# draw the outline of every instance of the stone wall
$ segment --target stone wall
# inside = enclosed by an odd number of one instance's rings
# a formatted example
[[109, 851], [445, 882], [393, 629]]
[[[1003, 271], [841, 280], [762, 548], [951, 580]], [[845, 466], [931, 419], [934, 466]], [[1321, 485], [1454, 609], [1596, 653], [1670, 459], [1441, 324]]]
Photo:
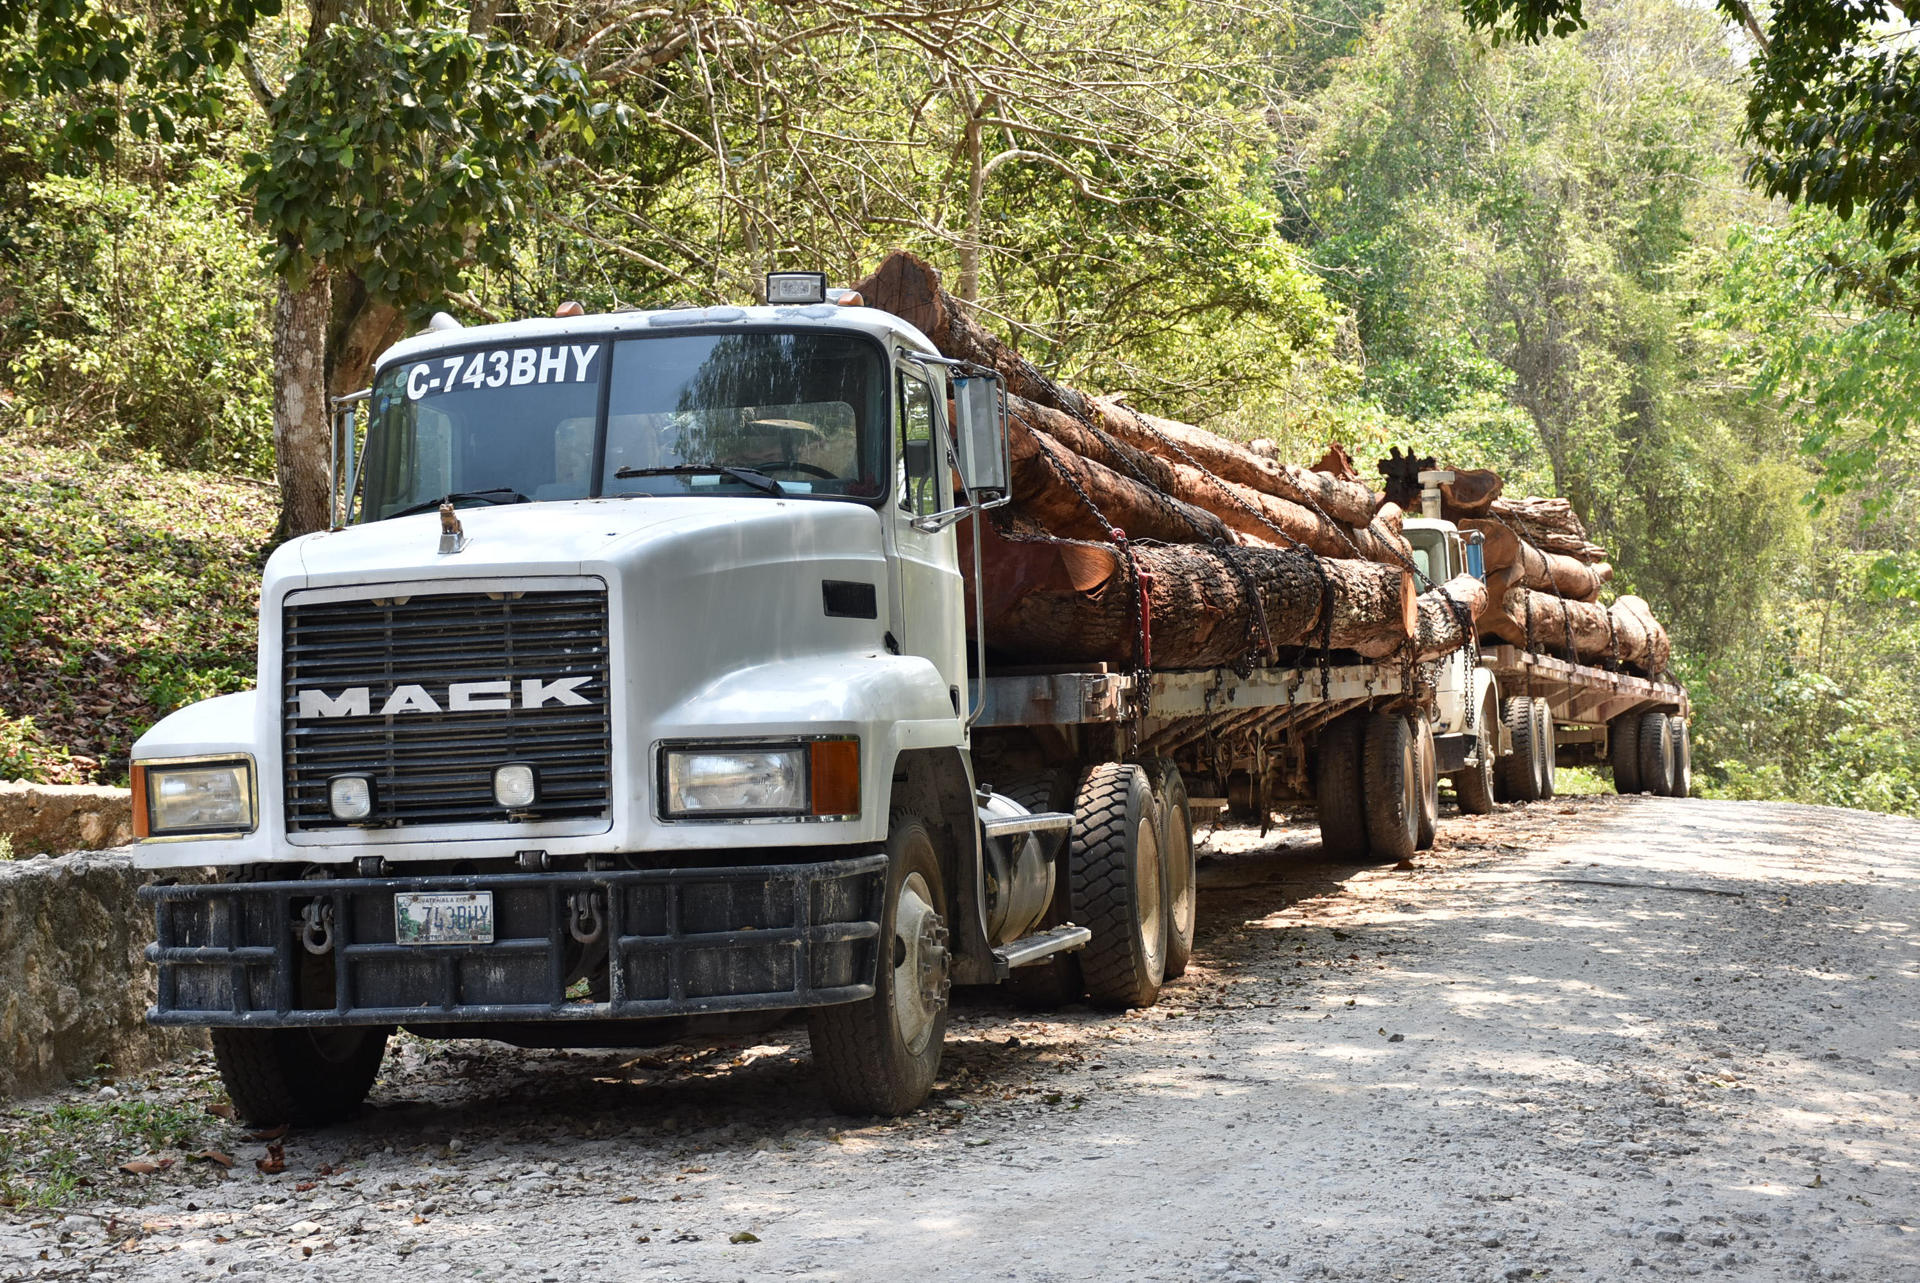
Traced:
[[15, 781], [0, 781], [0, 835], [7, 836], [16, 859], [37, 854], [106, 849], [131, 842], [131, 791], [117, 788], [34, 784]]
[[25, 1095], [88, 1073], [102, 1062], [125, 1074], [205, 1044], [199, 1031], [149, 1029], [143, 1013], [153, 999], [154, 983], [144, 952], [153, 935], [151, 909], [137, 900], [136, 891], [149, 875], [134, 869], [126, 851], [0, 862], [0, 1097]]

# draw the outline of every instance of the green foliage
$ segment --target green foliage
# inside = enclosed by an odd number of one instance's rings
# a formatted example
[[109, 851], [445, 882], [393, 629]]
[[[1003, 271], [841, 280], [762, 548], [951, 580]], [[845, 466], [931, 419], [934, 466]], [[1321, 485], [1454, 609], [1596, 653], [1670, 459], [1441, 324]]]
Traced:
[[162, 186], [100, 178], [49, 177], [30, 185], [28, 202], [5, 219], [14, 270], [0, 286], [0, 363], [18, 394], [10, 406], [0, 406], [0, 425], [85, 434], [153, 452], [175, 464], [261, 474], [272, 468], [270, 360], [266, 331], [271, 289], [256, 266], [257, 241], [233, 195], [240, 176], [232, 166], [209, 157], [194, 165], [182, 181]]
[[271, 488], [208, 474], [166, 470], [151, 456], [119, 458], [0, 437], [0, 557], [9, 569], [0, 591], [0, 773], [62, 783], [123, 781], [131, 742], [161, 716], [188, 701], [253, 686], [258, 569], [276, 516]]
[[256, 216], [273, 237], [273, 268], [297, 283], [323, 262], [352, 270], [376, 297], [418, 307], [460, 288], [471, 263], [498, 268], [510, 262], [516, 222], [526, 215], [529, 201], [542, 187], [552, 144], [567, 140], [590, 148], [626, 118], [610, 104], [594, 101], [579, 67], [566, 59], [468, 31], [465, 9], [440, 4], [430, 12], [439, 24], [393, 28], [342, 22], [331, 27], [310, 47], [270, 111], [271, 140], [264, 152], [250, 156], [246, 187], [254, 193]]

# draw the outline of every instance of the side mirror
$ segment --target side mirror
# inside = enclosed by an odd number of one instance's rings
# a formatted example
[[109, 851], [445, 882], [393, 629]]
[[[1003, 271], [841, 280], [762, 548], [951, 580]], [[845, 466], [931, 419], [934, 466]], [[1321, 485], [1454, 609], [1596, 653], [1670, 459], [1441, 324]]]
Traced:
[[1484, 537], [1477, 532], [1468, 532], [1472, 537], [1465, 539], [1464, 546], [1465, 566], [1468, 573], [1484, 581], [1486, 577], [1483, 543]]
[[969, 498], [977, 503], [989, 495], [1004, 496], [1009, 488], [1010, 463], [1004, 397], [998, 374], [956, 374], [952, 381], [959, 471]]

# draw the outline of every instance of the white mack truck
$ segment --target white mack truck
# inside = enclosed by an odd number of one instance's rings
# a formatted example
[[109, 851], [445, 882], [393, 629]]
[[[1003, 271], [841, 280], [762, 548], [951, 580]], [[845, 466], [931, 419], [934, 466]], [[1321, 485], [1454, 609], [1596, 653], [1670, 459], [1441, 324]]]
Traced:
[[[951, 985], [1013, 981], [1027, 999], [1145, 1006], [1186, 963], [1196, 922], [1191, 810], [1238, 803], [1265, 812], [1271, 780], [1320, 799], [1328, 842], [1348, 854], [1402, 857], [1431, 834], [1436, 769], [1454, 772], [1463, 804], [1489, 807], [1498, 702], [1482, 666], [1452, 662], [1425, 703], [1396, 662], [1139, 674], [1104, 670], [988, 670], [984, 637], [969, 652], [961, 558], [982, 511], [1009, 498], [1004, 397], [992, 373], [944, 359], [919, 331], [806, 273], [769, 278], [769, 305], [578, 315], [465, 328], [445, 317], [389, 350], [336, 423], [336, 526], [277, 548], [262, 580], [257, 689], [184, 707], [140, 738], [131, 764], [141, 866], [155, 871], [157, 1024], [206, 1027], [237, 1110], [255, 1124], [332, 1121], [352, 1113], [370, 1089], [392, 1030], [538, 1046], [624, 1046], [748, 1033], [803, 1013], [828, 1098], [845, 1111], [896, 1114], [918, 1106], [935, 1081]], [[1465, 555], [1450, 525], [1428, 522], [1432, 558]], [[167, 872], [211, 868], [214, 880], [172, 880]]]

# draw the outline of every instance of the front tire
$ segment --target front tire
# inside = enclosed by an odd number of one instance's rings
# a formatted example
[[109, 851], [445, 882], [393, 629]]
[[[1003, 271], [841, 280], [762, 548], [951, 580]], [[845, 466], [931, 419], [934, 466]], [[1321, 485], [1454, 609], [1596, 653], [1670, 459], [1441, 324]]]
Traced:
[[1478, 720], [1479, 743], [1475, 751], [1479, 763], [1454, 774], [1452, 778], [1460, 810], [1463, 814], [1480, 815], [1490, 814], [1495, 808], [1496, 755], [1497, 735], [1492, 698], [1490, 694]]
[[1081, 974], [1090, 1000], [1111, 1010], [1153, 1006], [1165, 977], [1167, 929], [1164, 864], [1159, 842], [1159, 822], [1147, 775], [1137, 764], [1103, 763], [1088, 770], [1078, 790], [1068, 853], [1071, 914], [1077, 923], [1091, 928], [1092, 938], [1080, 955]]
[[873, 996], [860, 1002], [811, 1009], [807, 1016], [815, 1069], [832, 1106], [843, 1113], [899, 1116], [923, 1103], [936, 1078], [944, 1042], [950, 975], [944, 882], [929, 827], [916, 815], [895, 816], [888, 841], [889, 858]]
[[377, 1077], [389, 1037], [386, 1028], [304, 1029], [212, 1028], [211, 1043], [226, 1090], [239, 1118], [254, 1127], [330, 1125], [351, 1119], [359, 1110]]
[[1505, 796], [1512, 801], [1528, 802], [1540, 799], [1542, 785], [1539, 748], [1533, 698], [1527, 696], [1516, 696], [1508, 699], [1505, 720], [1513, 750], [1500, 764]]

